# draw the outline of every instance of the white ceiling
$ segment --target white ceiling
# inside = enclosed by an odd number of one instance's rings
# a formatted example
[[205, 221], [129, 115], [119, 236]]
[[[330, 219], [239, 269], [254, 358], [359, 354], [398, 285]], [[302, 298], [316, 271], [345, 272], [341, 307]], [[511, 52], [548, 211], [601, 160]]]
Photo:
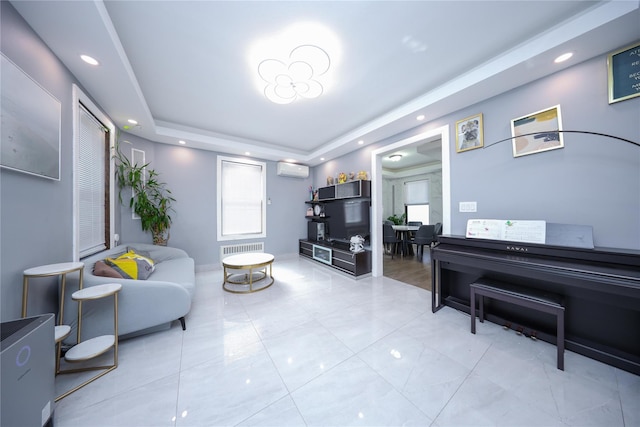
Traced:
[[[270, 160], [290, 159], [313, 166], [361, 147], [356, 141], [364, 140], [364, 146], [420, 125], [415, 116], [423, 113], [428, 121], [640, 39], [640, 1], [591, 2], [587, 1], [270, 1], [15, 1], [11, 3], [75, 76], [120, 129], [133, 117], [141, 124], [130, 132], [151, 140], [171, 144], [184, 139], [190, 147], [243, 155], [247, 150], [255, 157]], [[267, 100], [256, 84], [256, 69], [249, 59], [249, 49], [258, 39], [274, 35], [289, 25], [303, 21], [318, 23], [332, 30], [341, 44], [341, 53], [332, 57], [334, 81], [320, 98], [278, 105]], [[553, 58], [571, 49], [575, 57], [561, 65], [553, 64]], [[90, 67], [79, 59], [79, 54], [88, 54], [101, 61], [98, 67]]]

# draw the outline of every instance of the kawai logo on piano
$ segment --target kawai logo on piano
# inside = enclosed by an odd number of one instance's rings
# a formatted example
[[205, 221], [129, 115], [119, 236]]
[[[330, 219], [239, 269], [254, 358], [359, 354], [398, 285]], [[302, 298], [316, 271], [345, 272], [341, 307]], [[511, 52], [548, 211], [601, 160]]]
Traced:
[[507, 245], [506, 248], [508, 250], [513, 251], [524, 252], [528, 252], [528, 248], [524, 247], [514, 246]]

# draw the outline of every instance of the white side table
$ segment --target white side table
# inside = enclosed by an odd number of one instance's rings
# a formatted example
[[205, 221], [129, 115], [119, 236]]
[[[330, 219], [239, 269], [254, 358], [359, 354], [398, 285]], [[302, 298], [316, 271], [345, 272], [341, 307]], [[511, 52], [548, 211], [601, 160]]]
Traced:
[[66, 281], [67, 274], [73, 273], [77, 271], [79, 275], [79, 289], [83, 289], [83, 279], [84, 263], [80, 262], [66, 262], [64, 263], [52, 264], [35, 267], [24, 270], [23, 277], [22, 317], [27, 317], [27, 308], [29, 284], [29, 279], [40, 277], [61, 276], [61, 284], [58, 321], [55, 327], [56, 359], [56, 375], [60, 370], [60, 361], [61, 341], [69, 335], [70, 331], [70, 327], [64, 324], [64, 308]]
[[[78, 302], [78, 335], [77, 344], [67, 351], [65, 355], [65, 361], [72, 363], [85, 361], [99, 356], [113, 348], [113, 365], [97, 366], [60, 371], [60, 374], [80, 372], [90, 370], [103, 370], [101, 372], [79, 385], [61, 395], [56, 398], [56, 402], [115, 369], [118, 367], [118, 293], [122, 289], [122, 285], [118, 283], [110, 283], [82, 289], [77, 291], [72, 294], [72, 299]], [[114, 301], [114, 335], [104, 335], [92, 338], [81, 342], [82, 313], [82, 306], [84, 302], [105, 298], [113, 295]]]

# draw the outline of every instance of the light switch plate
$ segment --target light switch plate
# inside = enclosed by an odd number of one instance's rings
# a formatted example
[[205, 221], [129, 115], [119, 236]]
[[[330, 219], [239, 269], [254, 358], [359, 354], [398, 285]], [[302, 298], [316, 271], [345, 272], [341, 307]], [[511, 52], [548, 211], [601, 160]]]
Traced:
[[477, 202], [473, 201], [471, 202], [459, 202], [459, 212], [477, 212]]

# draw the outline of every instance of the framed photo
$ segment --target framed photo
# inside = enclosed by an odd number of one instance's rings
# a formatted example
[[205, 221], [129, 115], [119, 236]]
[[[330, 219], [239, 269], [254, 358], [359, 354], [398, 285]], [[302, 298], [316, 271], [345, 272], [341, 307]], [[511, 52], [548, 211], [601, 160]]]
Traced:
[[462, 152], [483, 147], [483, 126], [482, 113], [472, 116], [456, 122], [456, 152]]
[[640, 42], [609, 54], [607, 59], [608, 73], [608, 92], [609, 104], [629, 99], [640, 96]]
[[544, 110], [511, 120], [513, 152], [513, 156], [516, 157], [562, 148], [564, 146], [562, 133], [557, 131], [562, 131], [560, 104]]
[[54, 180], [60, 180], [61, 110], [61, 103], [22, 70], [6, 57], [1, 54], [1, 88], [0, 163], [2, 167]]

